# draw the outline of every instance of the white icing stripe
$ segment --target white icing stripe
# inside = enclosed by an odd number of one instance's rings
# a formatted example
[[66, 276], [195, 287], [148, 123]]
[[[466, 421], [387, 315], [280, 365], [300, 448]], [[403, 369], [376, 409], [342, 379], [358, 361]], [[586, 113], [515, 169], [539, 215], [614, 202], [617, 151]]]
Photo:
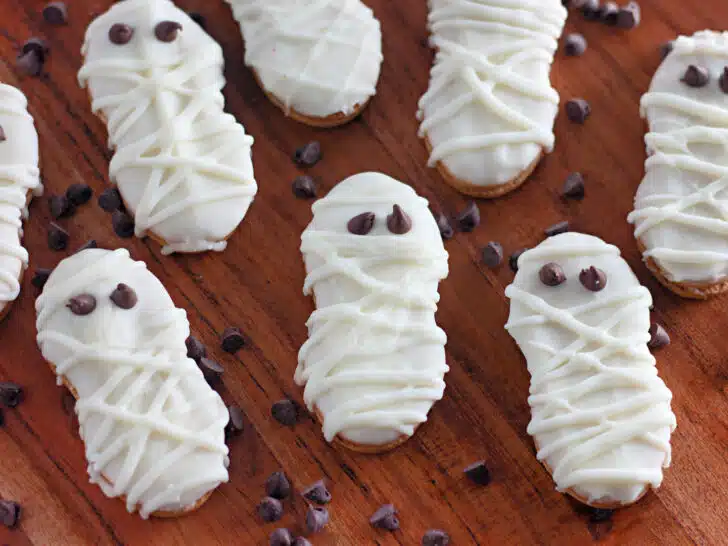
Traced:
[[[225, 240], [243, 218], [257, 190], [250, 157], [253, 140], [232, 116], [223, 112], [224, 98], [220, 90], [226, 84], [222, 75], [223, 58], [221, 47], [191, 19], [168, 0], [128, 0], [117, 4], [89, 26], [84, 47], [85, 63], [79, 74], [80, 84], [89, 86], [94, 111], [102, 113], [107, 121], [110, 146], [116, 151], [110, 165], [110, 174], [135, 217], [137, 236], [143, 236], [150, 230], [166, 242], [164, 253], [180, 252], [221, 251], [226, 247]], [[163, 43], [155, 37], [154, 27], [165, 20], [179, 22], [183, 28], [172, 43]], [[133, 26], [134, 34], [129, 44], [115, 45], [109, 40], [108, 31], [115, 22]]]
[[370, 9], [359, 0], [315, 0], [304, 3], [293, 0], [227, 0], [240, 25], [246, 46], [245, 63], [255, 71], [265, 89], [281, 102], [288, 113], [292, 109], [308, 117], [323, 118], [339, 113], [350, 114], [374, 96], [382, 59], [380, 25]]
[[[442, 397], [445, 385], [443, 378], [448, 369], [444, 351], [446, 335], [436, 324], [434, 317], [439, 299], [438, 282], [448, 275], [447, 257], [438, 229], [425, 200], [417, 196], [412, 189], [386, 176], [374, 172], [348, 178], [313, 206], [314, 220], [303, 233], [301, 248], [308, 271], [303, 292], [315, 295], [318, 308], [307, 322], [310, 337], [301, 348], [295, 378], [297, 383], [305, 386], [304, 399], [310, 410], [319, 409], [323, 418], [323, 432], [329, 442], [339, 435], [352, 442], [365, 445], [386, 445], [413, 434], [416, 427], [427, 419], [427, 414], [433, 403]], [[394, 235], [387, 230], [386, 219], [394, 204], [399, 204], [412, 220], [412, 230], [402, 235]], [[347, 232], [347, 221], [363, 212], [373, 212], [376, 217], [374, 229], [364, 237]]]
[[[718, 81], [728, 58], [728, 34], [705, 31], [690, 37], [679, 37], [673, 49], [656, 73], [649, 92], [642, 97], [642, 112], [651, 127], [645, 139], [649, 156], [646, 162], [646, 174], [635, 199], [635, 209], [627, 219], [635, 225], [635, 236], [645, 247], [644, 256], [655, 260], [666, 278], [674, 282], [717, 283], [728, 276], [728, 203], [725, 198], [728, 187], [728, 160], [724, 151], [728, 141], [728, 95], [721, 91]], [[691, 88], [680, 80], [690, 64], [703, 66], [710, 71], [711, 81], [703, 88]]]
[[558, 108], [559, 96], [549, 83], [549, 70], [566, 17], [566, 11], [559, 0], [535, 1], [511, 0], [430, 0], [429, 26], [432, 33], [431, 43], [437, 50], [428, 92], [420, 99], [418, 117], [421, 121], [420, 136], [427, 138], [433, 147], [429, 162], [432, 167], [440, 160], [459, 180], [482, 186], [503, 184], [514, 179], [532, 163], [543, 150], [550, 151], [554, 146], [553, 123]]
[[[669, 466], [671, 457], [669, 438], [676, 420], [670, 408], [671, 393], [658, 376], [654, 359], [647, 348], [651, 297], [649, 291], [640, 285], [616, 248], [590, 236], [570, 233], [551, 238], [521, 256], [516, 281], [505, 290], [511, 302], [511, 312], [506, 328], [518, 343], [526, 357], [531, 377], [529, 402], [533, 416], [528, 428], [538, 447], [538, 458], [550, 467], [558, 491], [572, 490], [587, 502], [627, 504], [635, 501], [648, 486], [657, 487], [662, 483], [662, 468]], [[604, 270], [607, 278], [606, 288], [599, 292], [590, 292], [579, 283], [579, 272], [592, 265]], [[561, 266], [567, 281], [558, 287], [548, 287], [539, 281], [539, 271], [544, 264], [553, 262]]]
[[[227, 481], [227, 448], [224, 441], [224, 428], [228, 420], [228, 413], [219, 396], [208, 386], [196, 364], [186, 356], [185, 340], [190, 333], [185, 311], [175, 308], [163, 287], [142, 262], [131, 261], [127, 250], [106, 251], [93, 249], [84, 251], [61, 262], [49, 279], [36, 303], [38, 342], [45, 358], [54, 365], [60, 384], [64, 378], [72, 385], [79, 397], [75, 407], [79, 419], [81, 436], [85, 443], [89, 477], [110, 497], [124, 496], [129, 512], [138, 510], [144, 518], [157, 511], [180, 512], [194, 505], [221, 482]], [[138, 303], [131, 309], [125, 310], [115, 306], [108, 297], [120, 281], [128, 285], [137, 293]], [[96, 297], [97, 306], [90, 315], [76, 316], [65, 307], [70, 298], [85, 293]]]

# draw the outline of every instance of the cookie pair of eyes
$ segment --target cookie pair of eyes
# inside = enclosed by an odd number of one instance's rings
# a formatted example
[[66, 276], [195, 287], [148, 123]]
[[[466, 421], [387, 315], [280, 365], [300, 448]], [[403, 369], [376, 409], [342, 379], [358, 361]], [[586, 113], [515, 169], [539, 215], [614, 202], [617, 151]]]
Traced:
[[[400, 235], [408, 233], [412, 228], [412, 222], [410, 216], [396, 203], [393, 207], [392, 213], [387, 216], [386, 223], [388, 230], [395, 235]], [[367, 235], [374, 227], [376, 220], [376, 215], [372, 212], [364, 212], [352, 218], [347, 224], [347, 228], [350, 233], [356, 235]]]
[[[579, 276], [579, 280], [582, 286], [588, 290], [594, 292], [598, 292], [605, 288], [607, 281], [606, 274], [601, 269], [591, 266], [581, 271]], [[540, 281], [547, 286], [554, 287], [563, 284], [567, 279], [562, 267], [558, 264], [553, 262], [544, 265], [539, 272]]]
[[[136, 304], [138, 300], [136, 293], [132, 288], [125, 284], [120, 283], [110, 295], [109, 298], [116, 307], [127, 310], [133, 308]], [[96, 309], [97, 303], [96, 297], [88, 293], [84, 293], [73, 297], [69, 300], [66, 306], [73, 314], [83, 316], [88, 315]]]
[[[699, 88], [707, 86], [711, 81], [711, 74], [708, 68], [698, 65], [689, 65], [682, 77], [681, 81], [690, 87]], [[718, 86], [723, 92], [728, 94], [728, 66], [726, 66], [718, 79]]]
[[[167, 43], [174, 41], [183, 27], [179, 22], [171, 21], [162, 21], [155, 26], [154, 31], [154, 35], [159, 41]], [[123, 23], [115, 23], [109, 30], [108, 36], [110, 41], [116, 45], [126, 45], [131, 41], [134, 35], [135, 31], [134, 27]]]

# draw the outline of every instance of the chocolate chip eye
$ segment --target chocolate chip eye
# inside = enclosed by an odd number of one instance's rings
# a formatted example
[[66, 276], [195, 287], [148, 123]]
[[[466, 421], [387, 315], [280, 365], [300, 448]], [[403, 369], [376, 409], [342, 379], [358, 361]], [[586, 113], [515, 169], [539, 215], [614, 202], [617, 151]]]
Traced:
[[682, 82], [691, 87], [698, 88], [706, 86], [710, 79], [710, 74], [707, 68], [699, 65], [689, 65], [684, 74], [681, 80]]
[[728, 94], [728, 66], [725, 66], [723, 72], [719, 80], [719, 84], [720, 88], [723, 92]]
[[587, 269], [582, 270], [579, 276], [579, 279], [582, 285], [588, 290], [594, 292], [598, 292], [605, 288], [607, 281], [606, 274], [601, 270], [593, 266], [592, 266]]
[[116, 23], [110, 28], [109, 33], [109, 40], [114, 44], [119, 45], [123, 45], [128, 44], [131, 40], [134, 33], [134, 29], [128, 25], [121, 23]]
[[179, 31], [183, 28], [180, 23], [173, 21], [162, 21], [155, 26], [155, 35], [158, 40], [168, 43], [174, 41], [177, 37]]
[[371, 212], [365, 212], [354, 217], [348, 222], [347, 227], [349, 232], [355, 235], [366, 235], [372, 230], [375, 222], [375, 214]]
[[399, 235], [409, 232], [412, 228], [412, 222], [410, 217], [403, 210], [398, 204], [393, 205], [393, 210], [391, 214], [387, 216], [387, 226], [389, 231], [394, 234]]
[[133, 308], [136, 304], [138, 300], [137, 296], [134, 290], [126, 284], [120, 283], [111, 294], [110, 297], [111, 301], [117, 306], [127, 310]]
[[6, 140], [6, 134], [2, 126], [0, 126], [0, 142], [2, 142]]
[[552, 287], [558, 286], [562, 284], [566, 281], [566, 277], [562, 267], [557, 264], [552, 262], [543, 266], [539, 272], [539, 278], [544, 285]]
[[96, 307], [96, 298], [89, 294], [80, 294], [80, 295], [72, 297], [66, 305], [73, 314], [81, 316], [87, 315], [94, 311]]

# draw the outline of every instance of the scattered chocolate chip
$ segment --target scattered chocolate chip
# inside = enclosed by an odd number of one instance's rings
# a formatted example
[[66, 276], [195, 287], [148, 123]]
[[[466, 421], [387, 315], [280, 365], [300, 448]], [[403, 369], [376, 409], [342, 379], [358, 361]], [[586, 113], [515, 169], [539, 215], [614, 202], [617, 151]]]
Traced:
[[593, 508], [591, 511], [590, 518], [589, 518], [591, 523], [599, 523], [607, 521], [611, 519], [614, 512], [614, 510], [608, 509]]
[[245, 344], [245, 339], [240, 329], [235, 327], [227, 327], [223, 332], [221, 339], [221, 346], [224, 351], [230, 353], [234, 353], [241, 349]]
[[12, 382], [0, 382], [0, 403], [9, 408], [13, 408], [20, 404], [24, 397], [24, 392], [21, 386]]
[[0, 411], [0, 427], [3, 427], [5, 423], [5, 415], [3, 410], [1, 408]]
[[66, 192], [66, 198], [74, 205], [79, 206], [87, 203], [91, 198], [93, 194], [92, 188], [86, 184], [77, 183], [70, 185]]
[[13, 528], [16, 526], [21, 514], [21, 507], [17, 502], [5, 500], [0, 500], [0, 522], [8, 528]]
[[562, 191], [563, 197], [571, 199], [580, 200], [584, 198], [585, 194], [585, 187], [583, 175], [577, 171], [573, 173], [569, 174], [564, 183]]
[[283, 507], [280, 500], [270, 497], [264, 497], [257, 507], [258, 514], [264, 521], [269, 523], [280, 520], [283, 514]]
[[641, 12], [639, 4], [635, 1], [631, 1], [625, 6], [619, 9], [617, 16], [616, 26], [623, 29], [631, 29], [636, 27], [640, 24], [641, 16]]
[[609, 26], [616, 26], [618, 21], [618, 16], [620, 9], [616, 2], [610, 1], [604, 4], [600, 9], [600, 18], [602, 22]]
[[601, 270], [593, 266], [589, 267], [589, 268], [582, 270], [579, 276], [579, 280], [584, 287], [589, 290], [595, 292], [601, 291], [607, 285], [607, 278], [605, 273]]
[[600, 19], [601, 15], [600, 5], [599, 0], [586, 0], [581, 2], [581, 6], [582, 14], [586, 20], [596, 21]]
[[312, 546], [312, 543], [307, 539], [305, 537], [299, 536], [300, 537], [296, 537], [292, 544], [292, 546]]
[[242, 433], [244, 426], [244, 414], [241, 408], [237, 406], [231, 405], [228, 408], [229, 419], [225, 429], [225, 438], [230, 439]]
[[206, 18], [201, 14], [197, 12], [190, 12], [188, 15], [194, 22], [198, 24], [201, 28], [206, 29]]
[[472, 232], [480, 223], [480, 212], [477, 204], [472, 200], [461, 213], [455, 218], [460, 231], [465, 232]]
[[583, 124], [589, 116], [591, 112], [590, 104], [585, 99], [577, 98], [568, 101], [565, 106], [566, 113], [569, 120], [575, 123]]
[[435, 216], [435, 217], [441, 236], [443, 240], [448, 240], [452, 238], [454, 234], [454, 230], [448, 218], [444, 214], [440, 213]]
[[706, 86], [710, 79], [710, 75], [708, 69], [704, 67], [695, 65], [689, 65], [684, 74], [681, 80], [682, 82], [691, 87], [698, 88]]
[[651, 349], [657, 349], [669, 345], [670, 341], [670, 337], [661, 325], [657, 323], [652, 323], [649, 329], [650, 339], [647, 345]]
[[292, 546], [293, 538], [289, 530], [284, 528], [280, 528], [273, 531], [270, 536], [270, 546]]
[[400, 235], [408, 233], [412, 228], [412, 222], [410, 217], [402, 209], [398, 204], [394, 204], [392, 213], [388, 215], [386, 221], [388, 229], [392, 234]]
[[128, 214], [120, 210], [115, 210], [112, 214], [112, 225], [115, 233], [122, 238], [128, 238], [134, 235], [135, 229], [134, 219]]
[[6, 134], [4, 129], [1, 125], [0, 128], [0, 142], [3, 142], [7, 140]]
[[663, 60], [671, 53], [674, 48], [674, 41], [668, 41], [660, 45], [660, 58]]
[[94, 249], [98, 248], [98, 244], [96, 240], [92, 239], [90, 239], [75, 251], [78, 253], [88, 249]]
[[329, 514], [327, 509], [323, 507], [316, 507], [310, 506], [307, 511], [306, 516], [306, 527], [309, 533], [317, 533], [323, 530], [329, 521]]
[[74, 315], [84, 316], [89, 314], [95, 310], [97, 304], [96, 299], [93, 295], [87, 294], [81, 294], [71, 298], [66, 305]]
[[194, 336], [191, 335], [186, 339], [187, 357], [192, 359], [198, 363], [207, 354], [206, 347]]
[[370, 523], [373, 527], [385, 529], [391, 531], [397, 530], [400, 526], [399, 521], [396, 515], [397, 511], [393, 504], [386, 504], [377, 509], [376, 511], [370, 518]]
[[63, 25], [68, 23], [68, 12], [66, 4], [63, 2], [50, 2], [43, 8], [42, 15], [45, 22], [54, 25]]
[[57, 219], [70, 216], [75, 212], [75, 208], [65, 195], [51, 195], [48, 200], [50, 213], [52, 218]]
[[728, 66], [724, 68], [723, 72], [721, 75], [719, 80], [719, 84], [720, 88], [724, 93], [728, 93]]
[[99, 206], [106, 212], [113, 212], [122, 209], [122, 205], [123, 203], [119, 192], [117, 188], [108, 188], [102, 192], [98, 199]]
[[509, 265], [511, 269], [514, 273], [518, 273], [518, 260], [520, 257], [527, 249], [523, 248], [511, 254], [509, 258]]
[[564, 53], [568, 56], [581, 56], [587, 50], [587, 42], [583, 35], [576, 33], [571, 33], [566, 36], [564, 42]]
[[271, 410], [271, 414], [276, 421], [285, 426], [293, 426], [297, 423], [299, 410], [297, 404], [293, 401], [289, 399], [284, 399], [273, 403]]
[[295, 196], [300, 199], [311, 199], [316, 197], [316, 185], [313, 178], [307, 175], [296, 177], [292, 184], [292, 190]]
[[20, 54], [36, 53], [40, 62], [41, 63], [45, 62], [47, 56], [50, 51], [50, 49], [47, 42], [41, 38], [36, 37], [32, 37], [22, 44]]
[[567, 280], [562, 267], [555, 263], [549, 263], [544, 265], [539, 272], [539, 277], [542, 283], [547, 286], [554, 287], [562, 284]]
[[35, 271], [31, 280], [31, 284], [37, 288], [42, 290], [46, 283], [52, 271], [51, 269], [43, 268], [37, 268]]
[[286, 498], [290, 495], [291, 489], [290, 483], [284, 472], [278, 471], [271, 474], [266, 480], [265, 489], [268, 496], [281, 500]]
[[331, 500], [331, 494], [328, 490], [323, 480], [319, 480], [302, 491], [302, 496], [307, 499], [318, 504], [328, 504]]
[[222, 379], [224, 373], [224, 369], [218, 362], [206, 357], [202, 357], [198, 363], [198, 365], [202, 372], [204, 377], [210, 386], [214, 386], [218, 385]]
[[43, 63], [41, 59], [41, 55], [34, 51], [29, 52], [20, 54], [17, 58], [17, 68], [23, 73], [30, 76], [38, 76], [42, 73]]
[[156, 38], [161, 41], [166, 43], [173, 42], [177, 38], [179, 31], [181, 31], [183, 27], [179, 22], [173, 21], [162, 21], [156, 25], [154, 30]]
[[131, 40], [134, 33], [134, 29], [128, 25], [121, 23], [117, 23], [112, 25], [109, 31], [109, 39], [113, 44], [118, 45], [123, 45], [128, 44]]
[[448, 534], [443, 530], [433, 529], [426, 532], [422, 538], [421, 546], [448, 546], [450, 542], [450, 538]]
[[49, 248], [53, 250], [63, 250], [67, 247], [69, 239], [69, 235], [67, 231], [55, 223], [51, 222], [48, 231], [47, 239]]
[[569, 230], [569, 221], [563, 221], [555, 224], [545, 229], [544, 232], [547, 237], [550, 237], [568, 232]]
[[113, 303], [120, 308], [126, 310], [133, 308], [137, 303], [138, 300], [136, 292], [130, 287], [123, 283], [119, 283], [114, 291], [111, 293], [110, 298]]
[[483, 460], [471, 464], [463, 470], [465, 476], [477, 485], [484, 486], [488, 485], [491, 481], [491, 477], [490, 472]]
[[365, 212], [354, 217], [348, 222], [347, 227], [349, 232], [355, 235], [366, 235], [372, 230], [375, 222], [375, 214], [371, 212]]
[[491, 269], [497, 267], [502, 263], [504, 256], [502, 245], [496, 241], [491, 241], [482, 249], [482, 258], [485, 265]]
[[296, 149], [294, 156], [294, 160], [296, 164], [307, 167], [311, 167], [321, 160], [322, 156], [321, 147], [319, 141], [312, 141]]

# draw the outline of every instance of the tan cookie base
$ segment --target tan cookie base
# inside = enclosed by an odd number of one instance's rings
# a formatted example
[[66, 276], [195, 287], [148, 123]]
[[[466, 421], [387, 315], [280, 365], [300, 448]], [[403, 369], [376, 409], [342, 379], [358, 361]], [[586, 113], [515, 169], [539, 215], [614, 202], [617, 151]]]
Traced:
[[[381, 445], [358, 444], [345, 439], [337, 435], [332, 442], [333, 444], [338, 445], [355, 452], [363, 454], [381, 454], [393, 450], [407, 441], [410, 437], [402, 435], [396, 440], [387, 444]], [[315, 406], [314, 413], [319, 423], [323, 423], [323, 418], [319, 409]]]
[[[452, 174], [442, 161], [438, 161], [436, 165], [437, 169], [448, 184], [460, 192], [466, 195], [478, 198], [484, 198], [488, 199], [500, 197], [517, 189], [528, 179], [545, 155], [543, 149], [533, 162], [514, 179], [503, 184], [485, 186], [475, 185], [469, 182], [461, 180]], [[432, 154], [432, 146], [427, 135], [424, 140], [428, 154]]]

